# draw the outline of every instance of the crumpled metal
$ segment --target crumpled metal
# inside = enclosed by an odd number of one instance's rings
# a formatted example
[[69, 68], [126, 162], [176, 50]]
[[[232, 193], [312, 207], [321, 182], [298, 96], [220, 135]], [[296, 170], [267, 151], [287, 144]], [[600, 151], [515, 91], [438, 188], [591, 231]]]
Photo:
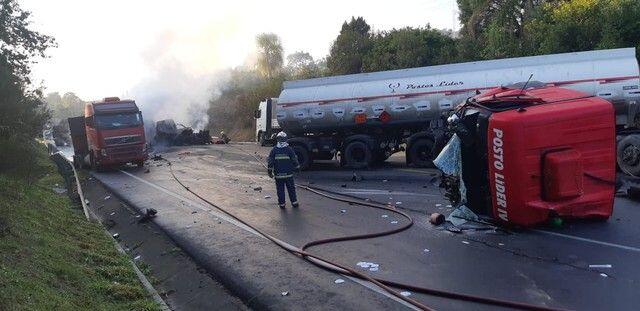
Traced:
[[461, 147], [461, 140], [455, 133], [433, 162], [436, 167], [441, 170], [444, 174], [458, 177], [460, 182], [459, 190], [461, 199], [460, 204], [461, 206], [467, 202], [466, 193], [466, 187], [462, 177], [463, 173], [462, 170]]

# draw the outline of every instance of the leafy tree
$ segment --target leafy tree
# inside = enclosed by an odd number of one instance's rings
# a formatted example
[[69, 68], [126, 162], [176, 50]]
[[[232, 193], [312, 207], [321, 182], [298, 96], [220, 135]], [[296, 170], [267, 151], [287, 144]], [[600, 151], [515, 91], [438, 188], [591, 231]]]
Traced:
[[270, 78], [277, 74], [282, 69], [283, 61], [283, 48], [279, 37], [272, 33], [264, 33], [256, 36], [256, 41], [258, 49], [258, 69], [265, 77]]
[[56, 44], [51, 37], [39, 33], [31, 29], [29, 19], [30, 13], [21, 9], [15, 0], [0, 0], [0, 149], [4, 151], [0, 153], [0, 173], [9, 170], [20, 171], [30, 167], [30, 160], [33, 154], [32, 150], [34, 142], [33, 138], [40, 134], [49, 115], [43, 103], [41, 91], [31, 87], [29, 78], [30, 68], [37, 57], [44, 57], [46, 49]]
[[28, 76], [30, 72], [30, 66], [36, 57], [44, 57], [46, 48], [55, 46], [55, 40], [51, 37], [31, 30], [29, 19], [31, 13], [27, 11], [22, 10], [16, 0], [0, 0], [0, 53], [4, 56], [8, 66], [14, 74], [27, 83], [29, 83]]
[[311, 78], [318, 77], [320, 73], [318, 65], [310, 54], [306, 52], [299, 51], [294, 53], [287, 56], [287, 65], [286, 67], [288, 75], [293, 79], [306, 79]]
[[640, 8], [636, 0], [574, 0], [560, 3], [549, 3], [541, 8], [539, 17], [526, 25], [528, 32], [533, 34], [531, 44], [535, 53], [541, 54], [625, 47], [640, 47]]
[[457, 0], [460, 11], [459, 19], [462, 27], [460, 32], [461, 36], [458, 46], [460, 58], [464, 60], [491, 59], [526, 55], [531, 53], [528, 47], [528, 35], [525, 25], [535, 17], [541, 5], [554, 0]]
[[456, 49], [455, 40], [448, 34], [438, 30], [426, 26], [425, 28], [415, 28], [409, 27], [376, 34], [373, 38], [373, 48], [365, 55], [363, 69], [368, 72], [417, 67], [448, 63], [454, 61], [456, 53]]
[[74, 93], [69, 91], [62, 96], [57, 92], [49, 93], [44, 99], [44, 101], [51, 112], [51, 117], [55, 120], [53, 120], [55, 124], [60, 120], [82, 115], [84, 111], [85, 102]]
[[330, 74], [335, 75], [359, 73], [362, 72], [363, 58], [369, 52], [372, 47], [372, 42], [371, 38], [370, 27], [362, 17], [352, 17], [351, 21], [343, 23], [340, 33], [331, 46], [330, 53], [327, 59], [327, 66]]

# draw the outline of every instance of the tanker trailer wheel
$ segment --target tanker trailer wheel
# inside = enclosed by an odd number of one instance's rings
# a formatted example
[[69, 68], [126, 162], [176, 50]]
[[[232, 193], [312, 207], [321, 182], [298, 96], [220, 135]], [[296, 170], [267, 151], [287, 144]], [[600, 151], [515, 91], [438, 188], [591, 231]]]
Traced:
[[267, 145], [267, 140], [264, 132], [260, 131], [258, 134], [258, 141], [261, 147], [262, 145], [263, 147]]
[[435, 144], [431, 139], [419, 139], [412, 143], [408, 151], [410, 160], [413, 165], [417, 167], [433, 167], [433, 161], [435, 158], [434, 152]]
[[298, 161], [300, 165], [300, 170], [305, 170], [309, 168], [311, 164], [312, 160], [310, 156], [309, 151], [304, 146], [298, 145], [293, 145], [292, 148], [294, 151], [298, 159]]
[[621, 140], [617, 145], [617, 163], [621, 170], [625, 173], [634, 176], [640, 176], [640, 135], [629, 135]]
[[367, 144], [361, 141], [351, 141], [346, 147], [344, 151], [345, 165], [350, 168], [356, 169], [360, 169], [369, 167], [372, 163], [373, 157], [372, 152]]

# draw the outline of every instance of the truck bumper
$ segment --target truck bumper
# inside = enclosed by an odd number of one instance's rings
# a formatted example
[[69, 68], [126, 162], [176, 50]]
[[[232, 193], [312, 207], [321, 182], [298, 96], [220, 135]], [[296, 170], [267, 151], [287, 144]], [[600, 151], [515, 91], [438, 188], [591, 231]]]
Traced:
[[109, 147], [105, 148], [107, 154], [103, 156], [102, 152], [97, 154], [97, 158], [96, 159], [99, 165], [114, 165], [127, 163], [131, 162], [135, 162], [144, 161], [148, 159], [148, 154], [143, 143], [137, 145], [121, 146]]

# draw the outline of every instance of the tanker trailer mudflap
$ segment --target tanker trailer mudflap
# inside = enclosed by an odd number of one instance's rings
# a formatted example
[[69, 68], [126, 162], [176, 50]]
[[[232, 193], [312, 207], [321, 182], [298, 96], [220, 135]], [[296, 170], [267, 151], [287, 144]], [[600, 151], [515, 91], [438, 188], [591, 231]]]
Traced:
[[89, 153], [88, 142], [86, 134], [85, 121], [85, 116], [80, 116], [78, 117], [73, 117], [68, 119], [70, 134], [74, 150], [73, 161], [75, 167], [79, 168], [84, 167], [85, 159]]

